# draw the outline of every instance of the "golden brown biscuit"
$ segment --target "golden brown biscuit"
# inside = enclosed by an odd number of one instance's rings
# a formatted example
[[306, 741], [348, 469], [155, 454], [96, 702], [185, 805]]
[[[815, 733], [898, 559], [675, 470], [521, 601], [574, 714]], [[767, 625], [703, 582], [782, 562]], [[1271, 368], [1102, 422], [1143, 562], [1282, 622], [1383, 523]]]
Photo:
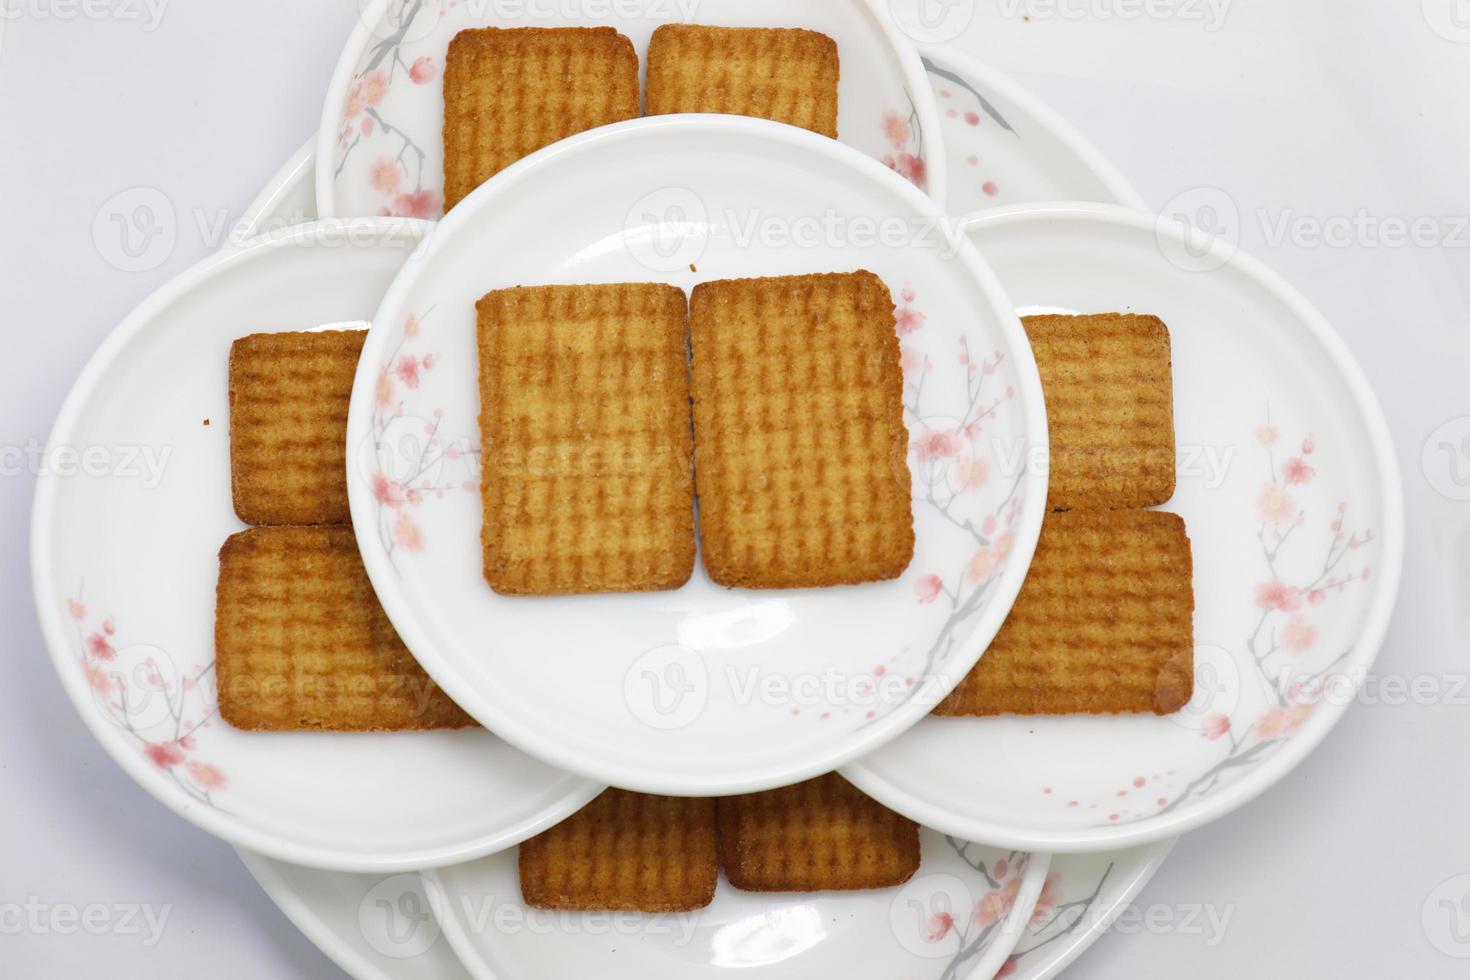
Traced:
[[913, 557], [914, 536], [899, 348], [892, 295], [879, 276], [863, 273], [712, 282], [695, 287], [692, 304], [693, 392], [701, 539], [705, 565], [715, 583], [757, 589], [815, 587], [892, 579], [903, 573]]
[[232, 346], [229, 365], [232, 485], [235, 510], [242, 521], [255, 526], [341, 524], [350, 523], [346, 484], [346, 430], [351, 391], [366, 331], [330, 331], [259, 334], [238, 339]]
[[652, 284], [525, 287], [488, 293], [478, 304], [482, 434], [485, 577], [494, 590], [505, 595], [544, 595], [655, 591], [680, 588], [692, 575], [695, 551], [692, 461], [687, 354], [688, 320], [686, 295], [677, 287]]
[[1008, 618], [981, 661], [934, 714], [940, 715], [1176, 713], [1192, 699], [1194, 682], [1192, 552], [1183, 520], [1174, 514], [1145, 511], [1078, 511], [1048, 515], [1028, 576]]
[[1037, 316], [1023, 319], [1033, 347], [1044, 388], [1051, 438], [1049, 508], [1054, 510], [1139, 508], [1162, 504], [1174, 496], [1176, 455], [1173, 407], [1170, 336], [1167, 327], [1156, 316], [1103, 314], [1087, 316]]
[[492, 176], [529, 154], [559, 140], [596, 127], [640, 116], [639, 63], [631, 41], [611, 27], [591, 28], [489, 28], [460, 31], [449, 44], [444, 79], [444, 166], [446, 211]]
[[523, 900], [532, 907], [571, 911], [634, 911], [652, 913], [688, 912], [708, 905], [714, 898], [718, 877], [714, 800], [674, 798], [609, 789], [576, 815], [520, 846], [519, 870]]
[[426, 674], [399, 639], [373, 593], [351, 529], [339, 527], [296, 528], [257, 528], [232, 536], [221, 549], [217, 594], [216, 663], [220, 715], [233, 727], [254, 731], [398, 731], [469, 727], [475, 724]]
[[810, 30], [763, 28], [729, 28], [674, 24], [659, 27], [653, 34], [648, 54], [647, 112], [649, 116], [674, 113], [720, 113], [759, 117], [797, 126], [834, 138], [838, 136], [838, 90], [840, 62], [837, 44], [830, 37]]
[[905, 883], [916, 873], [920, 864], [919, 826], [869, 798], [835, 773], [814, 780], [768, 792], [719, 799], [720, 865], [733, 886], [744, 891], [777, 892], [802, 892], [885, 888]]

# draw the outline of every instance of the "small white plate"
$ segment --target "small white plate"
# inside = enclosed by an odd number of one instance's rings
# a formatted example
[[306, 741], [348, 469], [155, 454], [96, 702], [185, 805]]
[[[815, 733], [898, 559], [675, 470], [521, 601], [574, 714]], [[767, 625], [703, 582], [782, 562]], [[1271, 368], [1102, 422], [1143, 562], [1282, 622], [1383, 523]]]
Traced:
[[997, 980], [1047, 980], [1056, 977], [1104, 935], [1157, 872], [1177, 841], [1170, 840], [1144, 847], [1120, 851], [1055, 856], [1023, 936], [995, 976]]
[[318, 138], [317, 195], [322, 216], [397, 214], [430, 219], [441, 216], [443, 203], [443, 68], [451, 39], [464, 28], [613, 26], [631, 39], [646, 75], [646, 55], [652, 31], [664, 23], [695, 23], [719, 26], [803, 27], [822, 31], [838, 42], [842, 68], [839, 90], [839, 135], [843, 142], [895, 168], [942, 201], [946, 186], [944, 154], [936, 148], [938, 124], [934, 101], [916, 52], [893, 22], [883, 0], [634, 0], [618, 3], [462, 2], [458, 0], [375, 0], [366, 7], [338, 63], [328, 94]]
[[1175, 222], [1105, 205], [1027, 206], [980, 217], [971, 236], [990, 260], [1022, 313], [1140, 311], [1161, 316], [1172, 332], [1179, 467], [1179, 492], [1166, 508], [1184, 516], [1193, 543], [1195, 576], [1196, 698], [1177, 716], [930, 719], [890, 745], [850, 766], [845, 774], [866, 792], [920, 822], [960, 836], [1013, 847], [1068, 852], [1117, 848], [1157, 841], [1207, 824], [1258, 796], [1303, 760], [1344, 714], [1376, 658], [1396, 598], [1405, 548], [1402, 486], [1385, 420], [1367, 382], [1340, 339], [1306, 300], [1258, 262]]
[[[1015, 599], [1039, 534], [1046, 479], [1018, 462], [1047, 438], [1038, 374], [1018, 320], [978, 252], [964, 238], [946, 238], [936, 204], [890, 170], [837, 142], [791, 127], [743, 117], [687, 115], [638, 120], [586, 133], [542, 150], [478, 190], [441, 223], [390, 288], [364, 350], [349, 419], [349, 445], [362, 450], [349, 468], [349, 493], [359, 544], [383, 605], [414, 655], [457, 702], [508, 741], [556, 765], [623, 788], [677, 795], [713, 796], [787, 786], [856, 758], [917, 723], [978, 659]], [[900, 312], [915, 479], [916, 557], [905, 575], [893, 582], [821, 590], [756, 592], [719, 589], [700, 568], [686, 587], [670, 593], [537, 599], [497, 597], [483, 579], [480, 499], [473, 477], [448, 479], [436, 471], [474, 458], [479, 443], [475, 302], [487, 291], [521, 284], [664, 281], [687, 289], [711, 279], [853, 270], [870, 268], [893, 287]], [[949, 452], [964, 454], [966, 466], [950, 466]], [[970, 456], [972, 443], [995, 455]]]
[[934, 92], [947, 163], [948, 211], [956, 216], [1029, 202], [1093, 201], [1143, 209], [1146, 205], [1131, 185], [1071, 122], [1009, 77], [950, 45], [927, 45], [920, 48], [922, 62]]
[[474, 980], [538, 980], [545, 977], [598, 977], [610, 980], [681, 980], [693, 975], [724, 975], [760, 980], [799, 977], [905, 977], [914, 980], [991, 980], [1025, 930], [1047, 875], [1049, 857], [983, 848], [926, 830], [922, 832], [923, 862], [915, 877], [903, 887], [854, 893], [762, 894], [737, 891], [722, 876], [712, 905], [694, 912], [662, 915], [622, 913], [560, 913], [528, 908], [522, 901], [515, 850], [429, 875], [430, 895], [447, 938]]
[[231, 509], [227, 364], [231, 341], [253, 332], [307, 328], [368, 318], [404, 260], [430, 226], [400, 219], [306, 225], [206, 260], [150, 296], [102, 345], [69, 395], [51, 436], [53, 466], [38, 481], [32, 529], [33, 576], [40, 622], [64, 687], [93, 734], [126, 771], [157, 798], [202, 828], [239, 845], [304, 865], [363, 871], [410, 869], [469, 859], [518, 842], [577, 810], [599, 787], [531, 760], [484, 731], [393, 735], [253, 734], [236, 731], [217, 719], [212, 664], [217, 551], [241, 526]]

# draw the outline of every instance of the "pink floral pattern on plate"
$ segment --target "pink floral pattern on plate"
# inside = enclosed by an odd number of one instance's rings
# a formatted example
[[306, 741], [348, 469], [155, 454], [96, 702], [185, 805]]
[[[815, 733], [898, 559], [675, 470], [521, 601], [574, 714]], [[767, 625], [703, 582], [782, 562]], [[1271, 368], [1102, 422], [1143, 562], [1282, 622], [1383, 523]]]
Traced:
[[928, 189], [928, 168], [922, 129], [919, 124], [917, 107], [911, 94], [907, 93], [909, 106], [907, 114], [897, 111], [889, 111], [883, 114], [882, 129], [892, 151], [885, 155], [882, 162], [921, 189]]
[[194, 800], [223, 811], [214, 795], [227, 789], [230, 781], [222, 768], [199, 757], [199, 740], [219, 710], [213, 690], [214, 661], [198, 671], [181, 677], [177, 665], [162, 652], [149, 647], [119, 647], [117, 626], [112, 616], [95, 621], [83, 600], [83, 588], [78, 588], [76, 597], [66, 601], [66, 617], [75, 627], [79, 664], [98, 708], [111, 723], [131, 735], [142, 755]]
[[1096, 921], [1098, 903], [1106, 884], [1116, 867], [1116, 863], [1109, 863], [1090, 893], [1078, 899], [1065, 902], [1064, 898], [1068, 890], [1061, 872], [1053, 871], [1048, 874], [1021, 941], [995, 975], [996, 980], [1016, 975], [1028, 961], [1054, 943], [1076, 932], [1084, 926]]
[[968, 975], [965, 966], [983, 954], [995, 940], [1016, 903], [1030, 859], [1028, 854], [1013, 851], [988, 866], [985, 861], [972, 855], [976, 845], [948, 836], [944, 840], [960, 859], [979, 875], [985, 888], [972, 908], [933, 912], [925, 923], [925, 942], [939, 942], [952, 934], [958, 939], [959, 949], [939, 976], [939, 980], [959, 980]]
[[371, 455], [366, 462], [383, 547], [396, 566], [400, 552], [422, 553], [429, 544], [415, 514], [418, 509], [451, 493], [479, 493], [479, 445], [466, 440], [446, 442], [441, 435], [445, 418], [443, 409], [435, 409], [429, 418], [407, 414], [404, 403], [409, 394], [419, 389], [424, 374], [438, 368], [439, 355], [425, 346], [425, 329], [434, 312], [432, 308], [426, 314], [409, 316], [402, 327], [399, 342], [379, 370], [374, 399]]
[[[1350, 503], [1341, 501], [1330, 514], [1313, 513], [1298, 503], [1298, 494], [1318, 482], [1318, 447], [1312, 434], [1290, 444], [1267, 412], [1267, 421], [1254, 431], [1252, 440], [1263, 456], [1263, 479], [1255, 500], [1255, 539], [1261, 555], [1257, 576], [1241, 588], [1259, 614], [1252, 632], [1241, 640], [1244, 657], [1233, 658], [1253, 673], [1266, 697], [1264, 710], [1249, 705], [1204, 716], [1199, 737], [1221, 746], [1219, 759], [1201, 771], [1140, 774], [1117, 790], [1114, 804], [1090, 803], [1088, 808], [1108, 813], [1098, 826], [1126, 825], [1174, 811], [1206, 796], [1228, 781], [1230, 774], [1249, 767], [1276, 752], [1300, 732], [1326, 697], [1337, 691], [1357, 689], [1339, 669], [1353, 652], [1350, 647], [1318, 666], [1306, 666], [1319, 646], [1320, 623], [1334, 612], [1335, 600], [1372, 577], [1367, 550], [1377, 542], [1373, 529], [1352, 527]], [[1293, 577], [1284, 570], [1286, 559], [1314, 553], [1322, 555], [1305, 577]], [[1055, 794], [1049, 786], [1042, 791], [1075, 809], [1083, 802]], [[1209, 679], [1202, 676], [1195, 695], [1210, 694]]]

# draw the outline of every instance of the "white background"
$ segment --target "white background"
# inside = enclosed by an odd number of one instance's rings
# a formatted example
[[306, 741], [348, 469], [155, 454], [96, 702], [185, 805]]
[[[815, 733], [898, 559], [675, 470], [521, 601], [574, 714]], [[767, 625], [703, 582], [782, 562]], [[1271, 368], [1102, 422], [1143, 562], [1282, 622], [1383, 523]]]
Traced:
[[[1470, 872], [1469, 694], [1456, 679], [1470, 675], [1470, 504], [1451, 499], [1470, 474], [1470, 455], [1421, 451], [1440, 426], [1462, 420], [1452, 442], [1470, 433], [1470, 234], [1460, 227], [1470, 210], [1470, 29], [1443, 37], [1429, 26], [1456, 8], [1470, 25], [1467, 0], [1344, 3], [1340, 0], [1234, 0], [1218, 30], [1167, 0], [1155, 0], [1155, 16], [1132, 17], [1142, 0], [982, 0], [963, 47], [1018, 77], [1087, 132], [1156, 208], [1192, 187], [1222, 187], [1242, 212], [1243, 244], [1296, 283], [1343, 333], [1383, 397], [1407, 481], [1410, 553], [1403, 596], [1378, 675], [1430, 679], [1438, 704], [1360, 704], [1314, 757], [1252, 808], [1185, 840], [1137, 903], [1161, 924], [1205, 903], [1232, 917], [1223, 938], [1160, 925], [1105, 937], [1068, 975], [1086, 978], [1296, 976], [1351, 978], [1467, 976], [1470, 953], [1470, 883], [1431, 895], [1446, 880]], [[44, 439], [68, 386], [96, 345], [130, 308], [166, 279], [212, 251], [255, 193], [314, 130], [331, 67], [357, 12], [356, 0], [152, 0], [156, 24], [145, 0], [0, 0], [0, 294], [0, 448]], [[56, 682], [33, 616], [25, 545], [33, 478], [7, 468], [0, 481], [0, 903], [172, 907], [160, 942], [148, 949], [139, 935], [55, 935], [22, 928], [0, 914], [0, 977], [341, 977], [260, 892], [229, 849], [165, 811], [119, 771], [87, 735]], [[112, 196], [138, 186], [160, 189], [178, 216], [178, 241], [156, 269], [121, 272], [94, 242], [93, 220]], [[1378, 235], [1385, 221], [1434, 218], [1444, 247], [1388, 247]], [[1356, 223], [1343, 246], [1272, 240], [1282, 220], [1302, 236], [1337, 218]], [[1437, 900], [1464, 900], [1458, 924]]]

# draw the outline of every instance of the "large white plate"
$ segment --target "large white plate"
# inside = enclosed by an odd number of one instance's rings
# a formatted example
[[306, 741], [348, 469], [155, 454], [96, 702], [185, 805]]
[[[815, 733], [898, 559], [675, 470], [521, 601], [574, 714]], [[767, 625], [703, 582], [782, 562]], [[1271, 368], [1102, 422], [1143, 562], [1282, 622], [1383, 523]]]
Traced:
[[1185, 711], [1173, 717], [933, 719], [845, 770], [851, 781], [895, 809], [947, 832], [1015, 847], [1069, 851], [1103, 850], [1160, 840], [1214, 821], [1259, 795], [1304, 759], [1343, 715], [1376, 658], [1397, 594], [1404, 550], [1404, 513], [1399, 472], [1384, 418], [1360, 370], [1336, 334], [1300, 295], [1254, 260], [1172, 221], [1101, 205], [1023, 207], [981, 217], [972, 232], [1021, 311], [1141, 311], [1160, 315], [1172, 331], [1179, 466], [1179, 492], [1166, 509], [1183, 515], [1193, 542], [1195, 575], [1196, 697]]
[[982, 847], [925, 830], [921, 835], [924, 861], [915, 877], [902, 887], [853, 893], [761, 894], [736, 891], [722, 876], [712, 905], [693, 912], [667, 915], [562, 913], [531, 909], [522, 902], [515, 851], [431, 874], [431, 896], [447, 938], [475, 980], [538, 980], [545, 977], [597, 977], [645, 980], [681, 980], [693, 976], [737, 976], [751, 980], [782, 980], [799, 977], [904, 977], [913, 980], [989, 980], [1003, 965], [1032, 918], [1032, 910], [1046, 880], [1049, 858]]
[[[379, 310], [361, 362], [349, 423], [349, 445], [369, 448], [349, 472], [349, 492], [360, 548], [382, 604], [415, 656], [459, 704], [506, 739], [551, 763], [611, 784], [645, 792], [711, 796], [778, 787], [829, 771], [887, 741], [921, 719], [976, 661], [1010, 608], [1034, 549], [1045, 493], [1045, 475], [1012, 463], [1045, 442], [1045, 416], [1034, 360], [1009, 302], [971, 244], [945, 236], [937, 206], [908, 182], [838, 142], [759, 119], [686, 115], [639, 120], [582, 134], [523, 160], [454, 209], [405, 267]], [[472, 460], [479, 443], [475, 303], [486, 291], [523, 284], [662, 280], [686, 288], [710, 279], [861, 269], [884, 276], [900, 305], [918, 543], [911, 568], [894, 582], [822, 590], [753, 592], [717, 588], [700, 568], [686, 587], [670, 593], [537, 599], [497, 597], [484, 582], [478, 488], [423, 471], [441, 459]]]
[[61, 411], [49, 445], [70, 448], [38, 481], [32, 529], [33, 575], [41, 625], [61, 680], [78, 711], [105, 749], [147, 790], [186, 818], [233, 843], [301, 864], [350, 870], [410, 869], [469, 859], [515, 843], [577, 810], [599, 787], [531, 760], [486, 732], [365, 735], [242, 733], [218, 721], [213, 676], [216, 554], [227, 537], [242, 528], [231, 507], [227, 363], [231, 341], [246, 334], [356, 321], [369, 317], [394, 275], [429, 225], [395, 219], [302, 226], [209, 259], [163, 287], [128, 317], [90, 361]]
[[944, 154], [937, 149], [937, 119], [932, 95], [915, 51], [891, 20], [886, 0], [637, 0], [546, 3], [522, 0], [373, 0], [364, 11], [340, 59], [328, 93], [318, 139], [317, 194], [322, 216], [400, 214], [423, 218], [438, 218], [443, 209], [443, 67], [451, 39], [462, 29], [485, 27], [613, 26], [632, 40], [646, 73], [646, 53], [653, 30], [665, 23], [695, 23], [722, 26], [804, 27], [825, 32], [838, 42], [842, 65], [839, 93], [839, 135], [843, 142], [896, 169], [942, 200], [946, 186]]

